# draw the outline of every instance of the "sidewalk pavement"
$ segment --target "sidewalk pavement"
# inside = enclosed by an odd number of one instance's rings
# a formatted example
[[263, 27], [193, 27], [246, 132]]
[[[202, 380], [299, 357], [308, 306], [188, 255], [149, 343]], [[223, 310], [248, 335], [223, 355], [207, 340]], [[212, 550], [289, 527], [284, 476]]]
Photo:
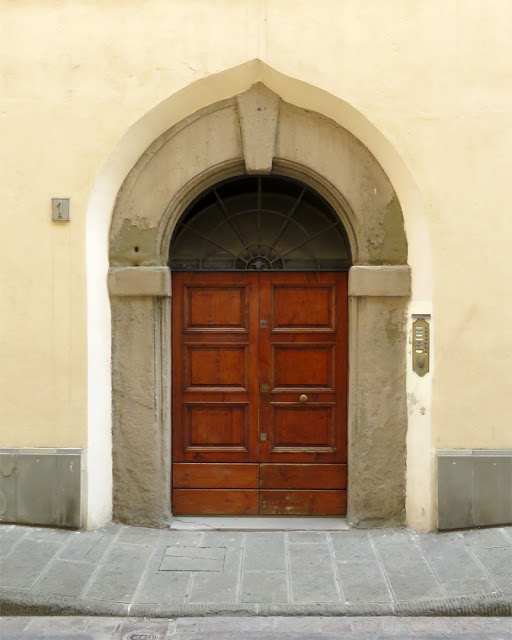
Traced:
[[0, 615], [70, 615], [172, 617], [216, 615], [279, 616], [386, 616], [512, 616], [512, 527], [434, 534], [417, 534], [404, 529], [325, 531], [183, 531], [150, 529], [113, 525], [94, 531], [78, 532], [4, 525], [0, 529]]

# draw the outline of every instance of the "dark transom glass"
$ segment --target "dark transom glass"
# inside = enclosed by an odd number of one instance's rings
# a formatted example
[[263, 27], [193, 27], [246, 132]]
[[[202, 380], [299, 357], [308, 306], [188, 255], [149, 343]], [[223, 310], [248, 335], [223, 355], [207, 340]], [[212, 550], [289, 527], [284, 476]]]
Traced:
[[187, 208], [176, 228], [170, 246], [169, 266], [175, 271], [288, 270], [300, 271], [347, 271], [351, 265], [350, 251], [345, 229], [329, 204], [311, 188], [293, 179], [271, 176], [243, 176], [222, 182], [203, 193]]

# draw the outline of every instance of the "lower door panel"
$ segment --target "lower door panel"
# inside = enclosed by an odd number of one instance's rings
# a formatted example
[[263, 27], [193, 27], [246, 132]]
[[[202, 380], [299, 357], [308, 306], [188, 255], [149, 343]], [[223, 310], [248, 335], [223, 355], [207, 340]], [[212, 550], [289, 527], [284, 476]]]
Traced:
[[173, 489], [173, 515], [258, 515], [259, 492], [257, 489], [251, 490], [223, 489]]
[[198, 489], [202, 488], [211, 489], [259, 489], [259, 464], [201, 463], [174, 463], [173, 468], [173, 488], [178, 489]]
[[310, 489], [315, 490], [326, 489], [330, 490], [337, 489], [346, 489], [346, 465], [342, 464], [323, 465], [317, 464], [261, 464], [260, 469], [260, 483], [259, 485], [261, 489]]
[[303, 490], [261, 490], [260, 495], [260, 515], [326, 516], [343, 515], [346, 513], [346, 490], [326, 490], [311, 491]]
[[346, 511], [346, 466], [341, 464], [329, 465], [283, 464], [235, 464], [175, 463], [173, 467], [173, 511], [175, 515], [281, 515], [314, 515], [321, 516], [344, 515]]

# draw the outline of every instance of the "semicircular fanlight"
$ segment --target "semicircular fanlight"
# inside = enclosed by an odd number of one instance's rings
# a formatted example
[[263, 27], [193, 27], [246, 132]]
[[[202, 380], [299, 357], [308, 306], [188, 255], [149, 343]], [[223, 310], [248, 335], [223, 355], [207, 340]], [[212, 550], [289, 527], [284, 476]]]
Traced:
[[351, 265], [350, 249], [345, 230], [338, 217], [327, 202], [309, 187], [295, 180], [272, 176], [243, 176], [222, 182], [203, 193], [188, 207], [177, 225], [170, 245], [169, 266], [175, 271], [291, 270], [296, 271], [347, 271]]

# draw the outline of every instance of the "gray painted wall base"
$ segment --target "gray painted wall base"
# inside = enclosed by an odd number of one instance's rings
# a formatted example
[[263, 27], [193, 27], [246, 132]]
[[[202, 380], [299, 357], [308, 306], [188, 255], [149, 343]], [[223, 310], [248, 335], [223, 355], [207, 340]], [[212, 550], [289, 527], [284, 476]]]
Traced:
[[70, 449], [42, 448], [35, 449], [16, 448], [1, 448], [0, 453], [0, 522], [76, 528], [81, 528], [81, 467], [82, 449]]
[[438, 516], [438, 528], [442, 530], [508, 524], [512, 523], [512, 450], [439, 450], [437, 454]]

